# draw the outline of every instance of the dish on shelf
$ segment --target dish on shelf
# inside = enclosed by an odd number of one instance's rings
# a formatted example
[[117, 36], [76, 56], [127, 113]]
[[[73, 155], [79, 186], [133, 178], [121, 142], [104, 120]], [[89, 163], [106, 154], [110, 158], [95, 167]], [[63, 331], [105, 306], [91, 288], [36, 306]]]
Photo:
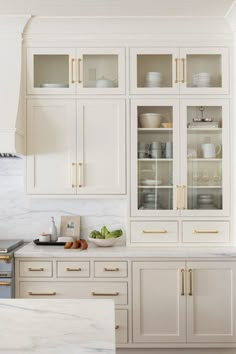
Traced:
[[139, 126], [142, 128], [159, 128], [161, 124], [162, 116], [161, 114], [157, 113], [143, 113], [139, 115]]
[[173, 128], [173, 123], [171, 122], [163, 122], [162, 124], [161, 122], [161, 127], [164, 128]]
[[141, 181], [141, 184], [145, 186], [158, 186], [162, 184], [162, 180], [149, 179], [145, 179]]
[[40, 88], [67, 88], [70, 86], [67, 84], [62, 84], [50, 83], [46, 83], [44, 84], [40, 84]]

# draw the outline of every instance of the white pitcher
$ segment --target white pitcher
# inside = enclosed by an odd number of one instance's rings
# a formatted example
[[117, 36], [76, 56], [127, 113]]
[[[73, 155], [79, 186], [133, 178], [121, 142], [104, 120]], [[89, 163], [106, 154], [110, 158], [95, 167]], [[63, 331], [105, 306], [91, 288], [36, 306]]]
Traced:
[[202, 144], [201, 146], [203, 158], [215, 158], [220, 155], [222, 148], [221, 149], [221, 144], [216, 145], [211, 143], [206, 143], [208, 144]]

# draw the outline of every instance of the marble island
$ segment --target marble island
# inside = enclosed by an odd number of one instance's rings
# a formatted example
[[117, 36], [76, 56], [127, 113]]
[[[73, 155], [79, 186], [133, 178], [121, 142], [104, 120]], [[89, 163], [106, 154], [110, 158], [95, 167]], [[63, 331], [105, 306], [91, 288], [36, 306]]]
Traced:
[[0, 299], [0, 306], [1, 319], [0, 326], [0, 354], [69, 354], [87, 354], [91, 353], [110, 354], [115, 354], [115, 341], [114, 304], [112, 300], [76, 300], [56, 299], [52, 300], [44, 299]]

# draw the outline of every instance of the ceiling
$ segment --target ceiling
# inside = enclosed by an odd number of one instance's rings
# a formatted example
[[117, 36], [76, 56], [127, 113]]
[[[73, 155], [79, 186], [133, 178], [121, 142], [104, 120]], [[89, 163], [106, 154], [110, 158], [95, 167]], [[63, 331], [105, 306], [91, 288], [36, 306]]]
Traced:
[[47, 16], [224, 16], [236, 0], [144, 0], [61, 0], [0, 0], [0, 14], [27, 14]]

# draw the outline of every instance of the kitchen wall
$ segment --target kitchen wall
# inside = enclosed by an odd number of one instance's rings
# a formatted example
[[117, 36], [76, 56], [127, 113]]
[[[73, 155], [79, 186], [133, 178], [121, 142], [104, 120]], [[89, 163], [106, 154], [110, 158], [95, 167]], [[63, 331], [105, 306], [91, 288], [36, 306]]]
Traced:
[[39, 233], [48, 230], [50, 222], [50, 217], [54, 215], [58, 230], [60, 226], [60, 217], [63, 215], [81, 215], [81, 236], [86, 238], [92, 229], [98, 229], [105, 224], [111, 229], [121, 228], [125, 230], [126, 210], [126, 201], [122, 199], [73, 199], [65, 198], [35, 199], [29, 198], [25, 195], [24, 186], [24, 159], [16, 158], [0, 158], [0, 238], [21, 238], [25, 240], [32, 240], [36, 238]]

